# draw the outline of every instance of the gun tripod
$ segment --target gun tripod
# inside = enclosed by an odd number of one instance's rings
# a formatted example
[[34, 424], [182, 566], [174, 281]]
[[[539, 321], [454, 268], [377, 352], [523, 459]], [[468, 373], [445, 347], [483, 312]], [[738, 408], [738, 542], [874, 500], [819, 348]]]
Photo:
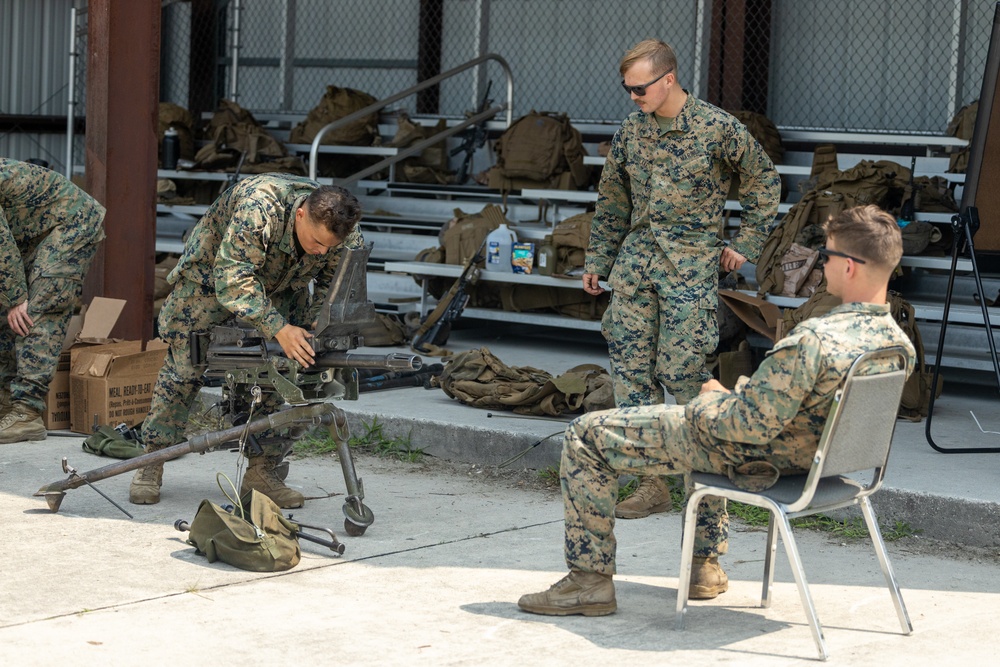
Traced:
[[71, 473], [67, 479], [51, 483], [39, 489], [33, 496], [44, 497], [51, 511], [58, 512], [67, 490], [124, 473], [175, 459], [185, 454], [206, 452], [245, 436], [288, 426], [328, 426], [331, 436], [337, 443], [337, 450], [344, 475], [347, 493], [343, 507], [345, 517], [344, 526], [348, 535], [361, 536], [374, 521], [374, 514], [363, 502], [364, 494], [362, 480], [357, 477], [353, 460], [346, 438], [347, 424], [345, 412], [331, 403], [316, 403], [309, 405], [295, 407], [220, 431], [196, 436], [179, 444], [82, 473], [69, 466], [66, 458], [62, 459], [63, 471]]
[[940, 372], [943, 349], [948, 322], [959, 253], [964, 241], [967, 245], [982, 311], [990, 353], [999, 389], [1000, 387], [1000, 364], [991, 326], [981, 275], [976, 260], [973, 238], [980, 225], [977, 208], [969, 206], [963, 213], [954, 215], [951, 222], [954, 234], [951, 263], [941, 326], [936, 353], [925, 432], [928, 444], [938, 452], [951, 454], [972, 453], [1000, 453], [1000, 447], [940, 447], [932, 438], [931, 431], [936, 393], [933, 388], [937, 387]]

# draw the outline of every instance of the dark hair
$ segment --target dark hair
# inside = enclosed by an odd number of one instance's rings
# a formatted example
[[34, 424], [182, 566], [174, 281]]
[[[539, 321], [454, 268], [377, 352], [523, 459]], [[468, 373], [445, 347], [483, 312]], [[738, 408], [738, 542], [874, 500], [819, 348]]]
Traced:
[[361, 206], [357, 199], [347, 190], [339, 186], [322, 185], [315, 190], [306, 198], [305, 204], [308, 214], [314, 222], [323, 226], [343, 241], [354, 229], [361, 216]]
[[875, 205], [866, 205], [846, 209], [835, 216], [831, 216], [824, 224], [824, 229], [828, 238], [835, 237], [838, 249], [843, 252], [869, 261], [891, 271], [898, 265], [902, 255], [902, 242], [901, 233], [897, 222], [893, 216]]

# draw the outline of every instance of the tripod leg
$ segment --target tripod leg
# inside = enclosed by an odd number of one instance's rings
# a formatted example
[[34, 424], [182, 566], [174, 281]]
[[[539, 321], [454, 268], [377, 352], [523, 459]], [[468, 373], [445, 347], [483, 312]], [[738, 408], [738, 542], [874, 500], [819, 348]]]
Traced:
[[951, 264], [940, 332], [935, 359], [935, 369], [933, 374], [928, 412], [925, 429], [925, 435], [929, 445], [938, 452], [951, 454], [970, 453], [1000, 453], [999, 447], [966, 448], [954, 448], [942, 447], [934, 442], [931, 432], [935, 400], [935, 390], [939, 378], [944, 342], [948, 323], [959, 251], [963, 239], [967, 242], [977, 288], [980, 295], [984, 323], [994, 369], [996, 373], [998, 389], [1000, 386], [1000, 367], [981, 278], [976, 260], [973, 239], [974, 232], [979, 226], [977, 208], [968, 206], [965, 213], [952, 217], [952, 225], [954, 233]]

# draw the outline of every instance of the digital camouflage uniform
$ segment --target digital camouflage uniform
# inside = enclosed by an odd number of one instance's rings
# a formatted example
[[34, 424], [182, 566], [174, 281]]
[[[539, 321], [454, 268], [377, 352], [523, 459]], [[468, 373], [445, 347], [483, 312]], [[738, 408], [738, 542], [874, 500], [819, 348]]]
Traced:
[[724, 245], [718, 236], [724, 224], [724, 207], [734, 172], [740, 180], [741, 227], [730, 246], [752, 262], [758, 258], [775, 217], [780, 196], [780, 178], [763, 149], [738, 120], [689, 94], [671, 129], [662, 131], [654, 116], [638, 110], [627, 117], [613, 139], [599, 186], [599, 196], [586, 257], [585, 272], [606, 278], [613, 294], [601, 328], [608, 343], [617, 407], [663, 404], [663, 385], [680, 405], [697, 395], [702, 383], [711, 377], [704, 360], [718, 346], [717, 301], [719, 260]]
[[[804, 321], [777, 343], [751, 378], [742, 377], [732, 393], [716, 391], [698, 395], [684, 406], [643, 406], [588, 413], [574, 420], [567, 428], [561, 464], [561, 480], [565, 509], [565, 556], [569, 568], [610, 575], [615, 573], [614, 510], [620, 472], [660, 475], [700, 471], [734, 476], [739, 466], [752, 461], [767, 461], [783, 473], [804, 472], [810, 467], [835, 394], [853, 361], [866, 351], [898, 345], [907, 349], [909, 371], [915, 364], [915, 349], [889, 314], [888, 305], [850, 303], [835, 307], [828, 315]], [[728, 518], [723, 501], [718, 512], [699, 513], [694, 556], [712, 558], [727, 552]]]
[[[19, 402], [40, 413], [64, 342], [68, 323], [81, 297], [84, 278], [100, 241], [104, 239], [103, 222], [105, 208], [81, 189], [58, 173], [43, 167], [0, 157], [0, 303], [4, 307], [0, 326], [0, 372], [4, 387], [9, 386], [12, 402]], [[27, 299], [28, 313], [34, 323], [27, 336], [17, 336], [8, 324], [6, 313]]]
[[[316, 278], [315, 293], [325, 295], [338, 265], [342, 247], [357, 248], [364, 242], [359, 231], [352, 232], [342, 245], [323, 255], [298, 254], [293, 228], [296, 211], [319, 184], [303, 177], [280, 174], [265, 174], [241, 180], [216, 200], [192, 231], [183, 254], [167, 279], [174, 286], [158, 317], [159, 336], [170, 346], [154, 389], [149, 413], [143, 425], [142, 438], [149, 452], [182, 442], [190, 408], [202, 384], [201, 372], [191, 365], [189, 332], [205, 332], [235, 316], [272, 339], [288, 323], [308, 329], [317, 316], [322, 299], [310, 300], [309, 282]], [[277, 406], [272, 402], [259, 409], [264, 415]]]

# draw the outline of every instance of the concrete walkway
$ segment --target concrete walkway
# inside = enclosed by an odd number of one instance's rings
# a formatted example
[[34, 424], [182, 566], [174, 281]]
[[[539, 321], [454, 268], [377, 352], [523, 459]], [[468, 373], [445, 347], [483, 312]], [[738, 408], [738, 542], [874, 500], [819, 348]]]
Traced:
[[[780, 554], [772, 607], [758, 609], [764, 532], [737, 527], [724, 565], [731, 579], [730, 591], [715, 600], [690, 605], [685, 632], [674, 631], [680, 518], [676, 513], [618, 523], [618, 614], [602, 618], [551, 618], [524, 614], [515, 607], [519, 595], [546, 588], [566, 573], [561, 551], [562, 509], [559, 493], [518, 485], [519, 478], [493, 475], [493, 465], [563, 426], [559, 423], [494, 417], [447, 399], [440, 391], [408, 389], [365, 394], [358, 403], [344, 403], [356, 432], [377, 417], [387, 434], [402, 433], [433, 456], [413, 465], [360, 455], [356, 465], [376, 520], [362, 538], [343, 535], [341, 507], [344, 477], [333, 457], [296, 458], [287, 481], [311, 499], [293, 517], [333, 528], [347, 547], [342, 557], [303, 541], [303, 562], [284, 574], [255, 574], [204, 561], [173, 527], [175, 519], [191, 519], [202, 497], [225, 503], [215, 481], [217, 471], [235, 476], [237, 456], [224, 452], [188, 456], [167, 465], [162, 503], [150, 507], [127, 504], [128, 474], [97, 483], [99, 488], [135, 516], [131, 520], [89, 488], [70, 490], [57, 514], [31, 493], [62, 476], [61, 456], [82, 472], [111, 462], [81, 452], [81, 436], [52, 436], [46, 442], [0, 445], [0, 513], [10, 546], [0, 564], [0, 662], [9, 665], [202, 665], [215, 663], [369, 665], [559, 665], [645, 661], [675, 665], [731, 664], [748, 665], [809, 664], [817, 655], [784, 554]], [[814, 531], [796, 532], [833, 663], [901, 665], [993, 661], [988, 630], [1000, 615], [1000, 541], [997, 537], [999, 456], [934, 453], [924, 440], [923, 424], [899, 423], [888, 487], [878, 502], [883, 521], [900, 519], [925, 532], [889, 545], [914, 629], [913, 636], [903, 636], [870, 545]], [[583, 362], [607, 363], [599, 337], [546, 343], [498, 328], [490, 332], [456, 331], [451, 347], [458, 350], [487, 343], [507, 364], [536, 366], [557, 373]], [[971, 408], [987, 431], [1000, 431], [995, 387], [950, 388], [933, 422], [937, 441], [965, 446], [996, 445], [999, 435], [981, 433], [967, 413]], [[537, 447], [516, 465], [543, 469], [557, 460], [557, 437]], [[942, 537], [957, 545], [931, 550], [927, 536]], [[443, 458], [479, 464], [445, 464]]]

